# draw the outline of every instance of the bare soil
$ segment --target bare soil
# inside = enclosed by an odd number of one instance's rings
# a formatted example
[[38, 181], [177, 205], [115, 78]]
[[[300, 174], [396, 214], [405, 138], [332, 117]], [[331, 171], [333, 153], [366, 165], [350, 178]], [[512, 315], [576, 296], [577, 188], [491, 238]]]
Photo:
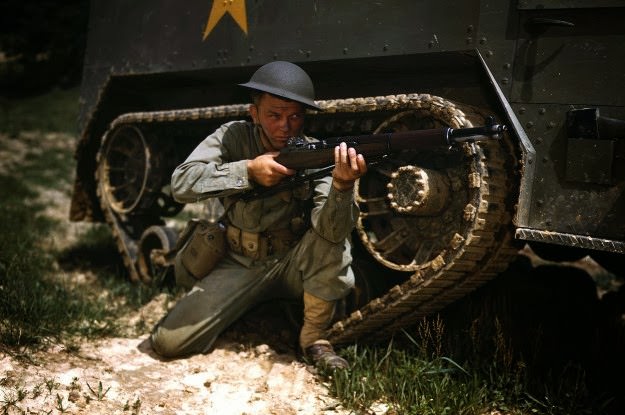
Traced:
[[[225, 333], [209, 353], [176, 360], [162, 360], [152, 350], [148, 340], [150, 330], [174, 303], [162, 293], [145, 306], [127, 317], [128, 328], [146, 327], [140, 334], [130, 328], [128, 336], [81, 342], [78, 347], [51, 346], [48, 350], [31, 355], [27, 361], [0, 352], [0, 406], [6, 414], [47, 414], [52, 413], [87, 414], [249, 414], [347, 414], [329, 394], [323, 380], [296, 354], [296, 334], [284, 318], [273, 319], [274, 314], [261, 310], [245, 318]], [[19, 167], [24, 157], [43, 148], [67, 151], [75, 146], [75, 138], [66, 134], [30, 132], [11, 138], [0, 134], [0, 171], [7, 172]], [[62, 189], [41, 189], [39, 198], [48, 206], [44, 214], [62, 222], [62, 231], [45, 243], [57, 250], [70, 247], [94, 224], [72, 223], [68, 220], [71, 180]], [[57, 267], [52, 277], [79, 289], [93, 285], [95, 277], [90, 271], [66, 270]]]
[[220, 340], [210, 353], [177, 360], [162, 360], [154, 354], [145, 335], [131, 338], [113, 338], [82, 344], [79, 352], [71, 352], [58, 347], [34, 355], [32, 364], [25, 364], [5, 355], [0, 361], [3, 383], [1, 387], [5, 402], [8, 397], [23, 391], [27, 396], [17, 403], [14, 411], [7, 413], [60, 413], [62, 408], [69, 414], [106, 414], [137, 413], [152, 414], [336, 414], [348, 413], [340, 409], [317, 378], [292, 353], [278, 352], [266, 344], [248, 345], [228, 339]]

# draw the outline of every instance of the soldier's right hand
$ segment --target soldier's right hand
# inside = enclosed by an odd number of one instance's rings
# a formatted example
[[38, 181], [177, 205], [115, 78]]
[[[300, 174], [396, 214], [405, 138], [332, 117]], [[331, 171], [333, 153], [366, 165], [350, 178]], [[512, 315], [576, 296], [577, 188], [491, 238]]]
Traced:
[[268, 152], [248, 161], [247, 166], [249, 179], [264, 186], [272, 186], [277, 184], [288, 176], [294, 175], [296, 171], [288, 168], [275, 161], [275, 158], [280, 152]]

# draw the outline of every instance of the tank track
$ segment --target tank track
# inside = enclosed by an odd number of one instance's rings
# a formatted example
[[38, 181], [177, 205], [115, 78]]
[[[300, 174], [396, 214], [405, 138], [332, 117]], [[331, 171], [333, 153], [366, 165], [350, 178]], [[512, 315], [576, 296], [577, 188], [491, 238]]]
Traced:
[[[344, 344], [367, 336], [368, 340], [383, 339], [401, 328], [415, 323], [469, 293], [504, 270], [517, 254], [517, 249], [512, 246], [513, 234], [511, 223], [512, 207], [510, 195], [514, 185], [510, 172], [512, 154], [511, 145], [507, 139], [506, 143], [464, 144], [464, 151], [475, 158], [466, 181], [476, 194], [463, 210], [469, 231], [452, 239], [443, 251], [431, 261], [415, 270], [403, 283], [394, 286], [385, 294], [372, 300], [332, 326], [327, 333], [329, 340], [336, 344]], [[324, 116], [331, 114], [346, 116], [356, 113], [394, 112], [412, 110], [426, 111], [454, 128], [469, 127], [482, 116], [478, 110], [459, 106], [442, 98], [425, 94], [405, 94], [399, 95], [318, 101]], [[123, 125], [240, 118], [247, 115], [248, 104], [165, 111], [126, 113], [116, 118], [103, 138], [102, 149], [113, 131]], [[107, 222], [111, 228], [119, 249], [132, 280], [142, 280], [135, 267], [137, 251], [136, 237], [130, 236], [123, 225], [129, 218], [114, 212], [107, 203], [100, 185], [98, 185], [98, 197]], [[100, 167], [96, 174], [96, 181], [101, 184]], [[362, 236], [363, 228], [359, 223], [359, 232]], [[98, 166], [102, 156], [98, 153]]]
[[[335, 344], [351, 342], [366, 337], [370, 342], [386, 338], [395, 332], [416, 323], [426, 316], [436, 312], [469, 293], [502, 272], [517, 255], [518, 249], [513, 246], [512, 219], [513, 206], [511, 198], [514, 180], [510, 173], [511, 163], [506, 161], [506, 157], [514, 154], [511, 147], [504, 147], [511, 144], [507, 141], [499, 145], [495, 143], [482, 143], [465, 146], [464, 151], [476, 158], [467, 173], [466, 184], [473, 189], [473, 197], [464, 208], [464, 220], [468, 222], [468, 231], [461, 235], [456, 233], [432, 260], [411, 266], [395, 264], [382, 258], [377, 260], [389, 267], [400, 270], [407, 269], [415, 272], [406, 281], [391, 288], [386, 294], [373, 300], [333, 326], [328, 333], [328, 338]], [[479, 110], [467, 107], [461, 108], [436, 96], [427, 111], [454, 128], [472, 126], [472, 120], [481, 122], [485, 116]], [[362, 241], [366, 239], [363, 222], [359, 220], [358, 229]], [[378, 253], [369, 249], [373, 244], [365, 244], [375, 257]]]

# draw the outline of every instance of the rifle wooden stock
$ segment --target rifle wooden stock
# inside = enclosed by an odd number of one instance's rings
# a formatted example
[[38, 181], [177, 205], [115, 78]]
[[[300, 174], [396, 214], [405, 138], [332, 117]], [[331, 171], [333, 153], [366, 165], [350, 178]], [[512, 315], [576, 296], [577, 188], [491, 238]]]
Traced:
[[366, 159], [371, 158], [378, 158], [396, 152], [407, 150], [421, 150], [443, 146], [450, 146], [460, 142], [499, 139], [506, 129], [505, 125], [495, 124], [490, 118], [486, 126], [459, 129], [455, 129], [447, 127], [443, 128], [355, 136], [335, 137], [311, 143], [299, 138], [293, 138], [286, 147], [282, 149], [275, 160], [286, 167], [298, 170], [327, 167], [334, 164], [334, 148], [342, 142], [353, 148]]

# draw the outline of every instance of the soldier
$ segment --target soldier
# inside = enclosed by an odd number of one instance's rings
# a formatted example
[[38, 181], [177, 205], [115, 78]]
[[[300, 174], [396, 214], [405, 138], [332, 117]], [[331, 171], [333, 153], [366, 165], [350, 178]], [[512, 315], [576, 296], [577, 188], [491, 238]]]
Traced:
[[274, 186], [296, 172], [274, 161], [279, 150], [286, 146], [288, 137], [301, 136], [306, 108], [321, 109], [314, 103], [314, 88], [309, 75], [298, 66], [289, 62], [275, 61], [259, 68], [247, 83], [240, 85], [251, 90], [252, 100], [249, 110], [252, 121], [235, 121], [224, 124], [200, 143], [183, 164], [176, 168], [172, 177], [172, 193], [179, 202], [190, 203], [209, 198], [219, 198], [225, 209], [227, 252], [207, 275], [193, 275], [183, 264], [180, 252], [176, 258], [176, 282], [191, 289], [155, 328], [151, 338], [154, 350], [162, 356], [175, 357], [207, 351], [220, 333], [244, 313], [262, 301], [278, 298], [304, 298], [304, 319], [299, 340], [303, 352], [319, 367], [334, 369], [348, 367], [348, 363], [336, 354], [324, 335], [332, 320], [336, 302], [344, 298], [354, 286], [349, 238], [359, 212], [353, 197], [353, 183], [367, 171], [364, 157], [342, 143], [335, 148], [335, 166], [331, 175], [314, 181], [306, 192], [306, 186], [250, 201], [239, 200], [236, 195], [257, 185]]

